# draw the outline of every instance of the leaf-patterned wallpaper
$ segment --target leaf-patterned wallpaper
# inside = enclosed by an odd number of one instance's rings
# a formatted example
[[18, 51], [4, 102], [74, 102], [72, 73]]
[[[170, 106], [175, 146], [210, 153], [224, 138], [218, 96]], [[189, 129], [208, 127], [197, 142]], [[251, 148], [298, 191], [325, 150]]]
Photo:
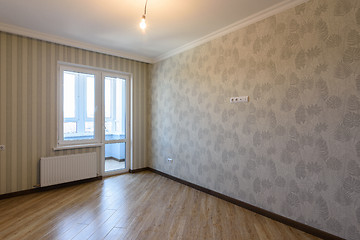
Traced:
[[[149, 166], [172, 175], [325, 231], [347, 239], [360, 239], [360, 0], [313, 0], [262, 21], [155, 64], [152, 69], [152, 80], [149, 92], [150, 113]], [[230, 104], [229, 98], [233, 96], [249, 96], [250, 101], [246, 103]], [[172, 163], [166, 161], [167, 157], [175, 159]]]

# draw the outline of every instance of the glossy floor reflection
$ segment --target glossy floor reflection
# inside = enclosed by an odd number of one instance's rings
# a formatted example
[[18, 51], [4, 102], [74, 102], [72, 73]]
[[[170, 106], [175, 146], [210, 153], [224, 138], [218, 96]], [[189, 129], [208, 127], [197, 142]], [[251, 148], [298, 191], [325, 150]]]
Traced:
[[12, 198], [0, 200], [0, 239], [12, 240], [55, 239], [89, 239], [98, 240], [102, 239], [111, 240], [123, 239], [127, 240], [136, 239], [143, 240], [152, 239], [156, 240], [179, 239], [192, 240], [213, 239], [240, 240], [238, 239], [254, 240], [261, 239], [272, 240], [287, 239], [302, 240], [319, 239], [305, 233], [249, 211], [232, 204], [163, 177], [147, 171], [135, 174], [126, 174], [110, 177], [97, 181], [69, 187]]

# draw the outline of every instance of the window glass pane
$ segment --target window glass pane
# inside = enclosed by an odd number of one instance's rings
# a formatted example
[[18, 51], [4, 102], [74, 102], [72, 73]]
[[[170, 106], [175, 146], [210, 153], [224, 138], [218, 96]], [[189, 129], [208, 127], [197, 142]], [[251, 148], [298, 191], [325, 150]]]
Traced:
[[111, 79], [107, 77], [105, 79], [105, 118], [110, 118], [111, 116]]
[[64, 125], [64, 134], [69, 134], [76, 133], [76, 122], [65, 122]]
[[95, 75], [78, 72], [64, 71], [64, 101], [63, 99], [64, 107], [64, 140], [74, 140], [95, 139], [95, 130], [94, 132], [95, 121], [94, 117], [95, 111]]
[[75, 118], [75, 75], [69, 72], [64, 72], [64, 82], [63, 86], [64, 108], [64, 118]]
[[94, 118], [94, 105], [95, 101], [94, 94], [95, 94], [94, 89], [94, 76], [89, 76], [91, 77], [87, 77], [87, 84], [86, 82], [87, 89], [87, 118]]
[[111, 133], [112, 131], [112, 121], [105, 121], [105, 127], [106, 131], [105, 129], [105, 134]]
[[115, 131], [117, 132], [121, 132], [122, 130], [122, 122], [123, 106], [122, 101], [123, 103], [122, 94], [122, 83], [121, 79], [117, 79], [116, 84], [116, 114], [115, 127]]
[[93, 133], [94, 131], [94, 122], [93, 121], [91, 122], [85, 122], [85, 132], [89, 133]]

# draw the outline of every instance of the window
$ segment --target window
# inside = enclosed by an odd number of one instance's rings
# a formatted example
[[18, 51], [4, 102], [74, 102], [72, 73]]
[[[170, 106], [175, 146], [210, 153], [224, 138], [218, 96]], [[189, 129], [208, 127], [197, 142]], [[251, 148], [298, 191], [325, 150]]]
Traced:
[[94, 139], [94, 103], [94, 92], [95, 76], [93, 75], [81, 73], [76, 72], [64, 71], [63, 81], [64, 83], [63, 94], [64, 102], [63, 106], [64, 116], [64, 140], [89, 139]]
[[101, 114], [96, 114], [96, 109], [99, 109], [100, 91], [96, 92], [101, 86], [101, 73], [90, 69], [66, 65], [60, 65], [60, 92], [59, 90], [60, 99], [59, 103], [61, 111], [59, 113], [59, 130], [58, 145], [65, 145], [100, 142], [100, 133], [96, 126], [99, 126], [101, 118], [96, 116]]
[[129, 99], [130, 93], [130, 75], [108, 70], [100, 69], [77, 65], [73, 65], [65, 63], [59, 63], [59, 90], [58, 94], [59, 98], [58, 109], [58, 149], [72, 147], [75, 145], [97, 144], [123, 142], [128, 141], [126, 130], [129, 129], [129, 120], [126, 113], [129, 111], [130, 103]]

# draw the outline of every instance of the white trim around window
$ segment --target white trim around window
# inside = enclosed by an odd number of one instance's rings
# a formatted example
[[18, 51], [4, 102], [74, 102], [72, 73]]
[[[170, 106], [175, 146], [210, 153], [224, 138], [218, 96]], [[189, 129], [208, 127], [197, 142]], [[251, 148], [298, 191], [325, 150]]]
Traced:
[[[102, 146], [104, 143], [103, 130], [104, 132], [103, 119], [103, 100], [104, 96], [103, 85], [103, 75], [106, 73], [113, 73], [123, 77], [125, 79], [132, 79], [132, 74], [117, 71], [69, 63], [58, 61], [58, 76], [57, 87], [58, 85], [57, 98], [57, 144], [54, 148], [54, 150], [59, 150]], [[74, 139], [68, 138], [64, 138], [64, 122], [70, 120], [75, 122], [80, 121], [79, 126], [83, 128], [86, 121], [93, 120], [88, 118], [87, 112], [86, 98], [87, 95], [86, 90], [86, 84], [80, 83], [76, 83], [75, 89], [80, 87], [80, 97], [84, 98], [75, 103], [75, 117], [64, 119], [64, 72], [76, 73], [93, 75], [95, 80], [94, 83], [94, 127], [93, 125], [94, 133], [89, 134], [83, 130], [78, 133], [78, 130], [72, 135]], [[83, 114], [84, 116], [79, 117], [79, 114]], [[86, 137], [87, 133], [91, 137]], [[75, 139], [79, 137], [84, 139]], [[75, 97], [79, 97], [77, 93]]]
[[[59, 78], [58, 83], [58, 137], [57, 146], [59, 147], [61, 146], [78, 145], [100, 143], [101, 141], [101, 127], [100, 129], [101, 120], [101, 71], [85, 67], [74, 65], [59, 63], [58, 64], [59, 73], [58, 78]], [[85, 122], [85, 117], [78, 114], [86, 115], [86, 106], [80, 104], [86, 102], [86, 93], [85, 95], [86, 89], [82, 89], [87, 86], [84, 84], [80, 84], [81, 79], [76, 79], [75, 86], [74, 85], [75, 93], [74, 104], [75, 112], [75, 116], [71, 119], [74, 119], [75, 125], [76, 133], [73, 133], [74, 139], [64, 139], [64, 124], [65, 120], [64, 115], [64, 72], [77, 73], [81, 76], [82, 75], [89, 75], [94, 76], [94, 106], [93, 133], [86, 136], [84, 129], [82, 131], [83, 134], [79, 134], [79, 128], [84, 128]], [[80, 140], [75, 140], [77, 136]]]

